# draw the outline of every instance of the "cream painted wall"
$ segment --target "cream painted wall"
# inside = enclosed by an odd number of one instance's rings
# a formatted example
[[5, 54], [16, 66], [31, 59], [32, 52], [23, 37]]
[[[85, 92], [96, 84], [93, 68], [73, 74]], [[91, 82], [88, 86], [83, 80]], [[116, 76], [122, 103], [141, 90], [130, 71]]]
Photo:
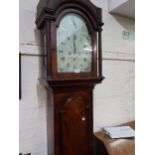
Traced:
[[[111, 15], [108, 12], [108, 0], [92, 0], [92, 2], [103, 9], [103, 20], [105, 24], [103, 28], [103, 73], [106, 78], [100, 85], [96, 86], [94, 93], [94, 131], [98, 130], [102, 127], [106, 125], [111, 125], [129, 121], [134, 119], [134, 41], [122, 40], [122, 33], [124, 30], [134, 32], [134, 21], [123, 17]], [[23, 153], [27, 153], [31, 152], [34, 155], [47, 155], [47, 148], [46, 125], [46, 92], [44, 88], [40, 85], [38, 80], [39, 76], [39, 57], [35, 56], [22, 56], [22, 98], [19, 103], [20, 113], [20, 118], [19, 122], [20, 126], [20, 142], [19, 151]], [[37, 29], [36, 31], [35, 20], [36, 6], [39, 0], [20, 0], [20, 52], [25, 53], [34, 54], [38, 54], [40, 49], [39, 33]]]
[[129, 0], [109, 0], [109, 9], [111, 10], [126, 2]]
[[110, 15], [108, 12], [108, 0], [92, 0], [92, 2], [98, 6], [102, 6], [103, 16], [103, 20], [105, 24], [103, 28], [102, 38], [103, 40], [103, 74], [106, 78], [101, 85], [97, 85], [95, 89], [94, 96], [94, 130], [97, 131], [102, 127], [108, 125], [113, 125], [133, 120], [134, 118], [134, 64], [135, 52], [134, 48], [135, 44], [134, 41], [124, 40], [122, 38], [122, 32], [125, 31], [134, 32], [134, 28], [135, 24], [134, 20], [128, 19], [120, 16], [114, 15]]

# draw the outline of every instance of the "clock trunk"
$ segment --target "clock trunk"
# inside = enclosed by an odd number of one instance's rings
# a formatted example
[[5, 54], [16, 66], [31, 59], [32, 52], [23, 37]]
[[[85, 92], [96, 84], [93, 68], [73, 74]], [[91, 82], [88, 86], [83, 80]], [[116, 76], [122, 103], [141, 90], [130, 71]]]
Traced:
[[[48, 93], [49, 102], [48, 103], [48, 124], [50, 124], [48, 127], [48, 135], [49, 145], [54, 144], [54, 149], [55, 155], [93, 155], [93, 111], [92, 92], [93, 88], [85, 86], [86, 87], [80, 88], [78, 87], [73, 90], [74, 89], [68, 90], [70, 89], [53, 91], [49, 90]], [[50, 148], [53, 146], [49, 146], [49, 155], [50, 153]], [[52, 124], [50, 123], [53, 122]], [[54, 135], [54, 140], [53, 138]]]

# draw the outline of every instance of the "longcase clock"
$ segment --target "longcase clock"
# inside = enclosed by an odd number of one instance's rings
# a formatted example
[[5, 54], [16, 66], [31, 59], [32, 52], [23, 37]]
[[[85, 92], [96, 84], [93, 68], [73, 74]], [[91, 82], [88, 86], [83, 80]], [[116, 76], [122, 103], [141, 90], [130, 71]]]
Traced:
[[88, 0], [40, 0], [40, 1], [37, 7], [37, 13], [36, 24], [41, 33], [41, 52], [42, 57], [41, 62], [41, 81], [47, 89], [48, 97], [47, 117], [48, 149], [48, 154], [51, 155], [53, 151], [55, 155], [94, 155], [93, 148], [93, 89], [95, 85], [103, 80], [102, 71], [101, 30], [102, 32], [102, 12], [100, 8], [96, 7], [93, 3]]

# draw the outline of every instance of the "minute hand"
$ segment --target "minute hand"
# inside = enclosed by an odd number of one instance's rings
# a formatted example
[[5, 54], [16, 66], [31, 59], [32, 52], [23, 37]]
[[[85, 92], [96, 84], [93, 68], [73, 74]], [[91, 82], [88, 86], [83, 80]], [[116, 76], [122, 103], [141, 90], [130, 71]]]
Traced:
[[73, 43], [74, 49], [74, 53], [76, 53], [76, 35], [74, 35], [73, 38]]

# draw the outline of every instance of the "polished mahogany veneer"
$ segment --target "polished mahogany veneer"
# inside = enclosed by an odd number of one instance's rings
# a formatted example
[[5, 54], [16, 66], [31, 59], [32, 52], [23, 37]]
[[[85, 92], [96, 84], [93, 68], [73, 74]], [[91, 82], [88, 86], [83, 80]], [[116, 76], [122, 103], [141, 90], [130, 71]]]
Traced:
[[[53, 151], [55, 155], [94, 155], [93, 146], [93, 89], [96, 84], [101, 82], [104, 78], [102, 75], [102, 46], [101, 35], [103, 23], [102, 22], [102, 10], [94, 5], [93, 3], [88, 0], [40, 0], [40, 1], [37, 7], [37, 11], [36, 24], [41, 33], [41, 53], [42, 57], [41, 62], [41, 76], [40, 80], [47, 90], [48, 97], [47, 98], [48, 101], [47, 112], [48, 155], [51, 155]], [[78, 15], [86, 24], [88, 31], [84, 27], [72, 33], [71, 27], [65, 27], [72, 35], [67, 38], [71, 41], [71, 45], [66, 41], [63, 51], [58, 51], [59, 47], [57, 43], [58, 37], [60, 38], [57, 32], [62, 20], [68, 14]], [[80, 38], [82, 35], [86, 35], [85, 40], [86, 43], [80, 46]], [[62, 54], [62, 63], [57, 57]], [[67, 72], [63, 71], [67, 67], [71, 67], [66, 69]], [[62, 68], [58, 68], [58, 65], [62, 66]], [[75, 21], [72, 23], [76, 26]], [[80, 50], [79, 54], [75, 53]], [[66, 51], [66, 55], [62, 52]], [[86, 70], [88, 66], [89, 71]], [[86, 52], [87, 49], [90, 53]], [[89, 34], [91, 37], [91, 42], [90, 39]], [[69, 49], [69, 55], [67, 49]], [[63, 61], [68, 61], [67, 63]]]

